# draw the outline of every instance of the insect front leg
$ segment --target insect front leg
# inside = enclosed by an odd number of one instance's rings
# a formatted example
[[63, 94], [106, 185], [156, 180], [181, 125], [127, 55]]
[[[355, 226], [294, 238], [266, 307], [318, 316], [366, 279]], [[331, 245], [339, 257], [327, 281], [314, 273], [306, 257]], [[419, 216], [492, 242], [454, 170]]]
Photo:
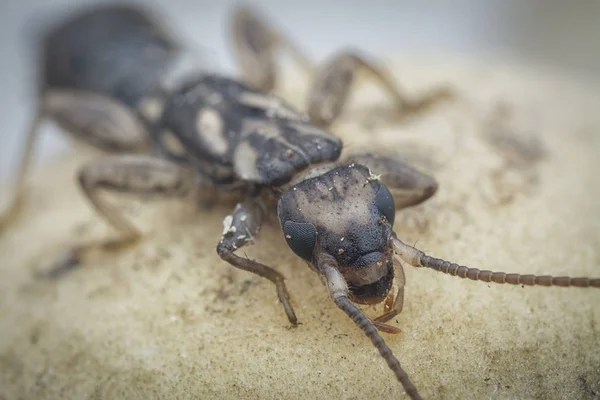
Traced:
[[253, 260], [235, 255], [236, 251], [250, 243], [261, 227], [264, 212], [262, 207], [258, 200], [250, 199], [243, 203], [238, 203], [234, 209], [233, 213], [225, 218], [223, 222], [224, 226], [222, 237], [217, 247], [217, 252], [221, 258], [230, 264], [235, 267], [258, 275], [269, 280], [275, 284], [277, 295], [284, 308], [286, 314], [291, 324], [295, 327], [298, 323], [297, 318], [290, 302], [290, 297], [282, 274], [272, 268]]
[[418, 112], [442, 100], [453, 97], [452, 91], [445, 87], [437, 88], [416, 99], [409, 99], [400, 89], [390, 74], [365, 57], [353, 51], [346, 50], [336, 54], [319, 69], [316, 74], [309, 92], [308, 105], [308, 114], [312, 123], [325, 128], [330, 126], [341, 114], [349, 98], [350, 92], [355, 85], [357, 74], [362, 73], [372, 81], [376, 82], [391, 97], [395, 111], [399, 115]]
[[239, 6], [233, 11], [231, 36], [237, 61], [241, 68], [241, 73], [243, 80], [264, 92], [271, 92], [277, 85], [277, 58], [279, 51], [286, 49], [299, 65], [309, 73], [313, 71], [313, 64], [299, 47], [282, 33], [277, 31], [271, 27], [267, 20], [256, 11], [246, 6]]
[[85, 165], [79, 172], [79, 183], [82, 190], [98, 214], [115, 229], [119, 232], [117, 236], [74, 246], [63, 259], [42, 275], [46, 277], [55, 278], [82, 264], [86, 255], [94, 250], [117, 251], [137, 243], [142, 235], [122, 214], [119, 210], [101, 198], [101, 190], [122, 193], [146, 194], [164, 196], [184, 196], [190, 193], [194, 182], [192, 172], [166, 160], [140, 155], [121, 155], [119, 156], [106, 156]]
[[400, 209], [420, 204], [427, 200], [437, 192], [438, 184], [434, 178], [421, 172], [404, 162], [396, 158], [367, 152], [355, 152], [348, 155], [344, 162], [349, 163], [354, 163], [366, 166], [370, 169], [373, 179], [379, 179], [390, 191], [394, 199], [395, 209]]
[[26, 200], [25, 187], [26, 179], [32, 163], [35, 147], [42, 123], [46, 120], [54, 121], [69, 134], [95, 147], [108, 152], [125, 153], [140, 153], [148, 150], [148, 135], [145, 128], [135, 114], [129, 109], [120, 103], [109, 98], [81, 91], [71, 90], [50, 90], [42, 95], [35, 116], [32, 121], [26, 138], [25, 145], [16, 174], [15, 188], [6, 211], [0, 215], [0, 233], [8, 228], [17, 218], [21, 211]]

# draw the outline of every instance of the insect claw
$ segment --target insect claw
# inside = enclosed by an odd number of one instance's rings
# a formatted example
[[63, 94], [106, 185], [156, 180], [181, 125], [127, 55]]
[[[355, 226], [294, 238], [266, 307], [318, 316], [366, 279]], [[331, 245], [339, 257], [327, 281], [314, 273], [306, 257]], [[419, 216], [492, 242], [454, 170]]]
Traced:
[[302, 323], [298, 321], [295, 322], [297, 323], [291, 323], [284, 328], [291, 331], [297, 328], [298, 328], [299, 325], [302, 325]]

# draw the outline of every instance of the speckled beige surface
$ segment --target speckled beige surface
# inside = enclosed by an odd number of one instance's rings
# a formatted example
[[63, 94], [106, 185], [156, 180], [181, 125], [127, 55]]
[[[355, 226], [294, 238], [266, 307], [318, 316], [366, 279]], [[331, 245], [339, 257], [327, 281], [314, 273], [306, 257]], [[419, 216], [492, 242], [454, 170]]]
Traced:
[[[158, 398], [331, 399], [403, 398], [403, 390], [370, 343], [330, 301], [317, 276], [289, 251], [276, 225], [266, 226], [248, 255], [269, 263], [286, 275], [301, 326], [291, 330], [271, 284], [224, 264], [214, 251], [228, 208], [203, 211], [175, 201], [119, 202], [147, 236], [138, 247], [120, 254], [100, 256], [85, 267], [57, 282], [35, 282], [32, 274], [46, 267], [73, 242], [100, 236], [108, 230], [79, 194], [73, 180], [75, 169], [88, 155], [67, 156], [35, 174], [28, 211], [11, 232], [0, 238], [0, 399], [143, 399]], [[436, 176], [440, 183], [439, 193], [425, 205], [399, 213], [395, 227], [401, 237], [434, 255], [475, 267], [512, 272], [600, 276], [600, 177], [600, 120], [596, 85], [579, 85], [535, 69], [510, 67], [488, 62], [445, 62], [421, 60], [394, 64], [400, 82], [415, 94], [438, 82], [451, 82], [460, 97], [404, 121], [384, 122], [385, 106], [375, 90], [361, 91], [336, 129], [352, 150], [366, 146], [402, 154]], [[425, 398], [444, 399], [591, 399], [600, 397], [600, 290], [513, 287], [466, 281], [431, 271], [407, 268], [405, 311], [393, 322], [403, 333], [385, 338]], [[366, 310], [371, 316], [382, 310]]]

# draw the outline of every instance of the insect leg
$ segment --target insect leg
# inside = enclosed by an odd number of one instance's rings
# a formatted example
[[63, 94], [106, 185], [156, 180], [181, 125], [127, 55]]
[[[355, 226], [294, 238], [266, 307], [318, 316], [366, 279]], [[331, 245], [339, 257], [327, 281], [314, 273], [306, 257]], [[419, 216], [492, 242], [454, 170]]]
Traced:
[[34, 152], [35, 144], [37, 140], [40, 126], [43, 120], [43, 115], [39, 107], [34, 118], [30, 124], [25, 143], [25, 147], [20, 159], [19, 166], [16, 173], [16, 177], [15, 186], [13, 190], [12, 197], [9, 201], [7, 208], [4, 212], [0, 214], [0, 234], [4, 231], [17, 220], [23, 209], [26, 198], [26, 192], [25, 183], [31, 164]]
[[149, 137], [146, 128], [135, 112], [123, 104], [108, 97], [82, 91], [72, 90], [52, 90], [45, 94], [43, 99], [44, 115], [55, 122], [69, 134], [95, 147], [108, 152], [129, 153], [139, 153], [146, 152], [149, 147]]
[[384, 185], [388, 188], [394, 198], [396, 209], [400, 209], [419, 204], [427, 200], [437, 192], [438, 185], [435, 179], [415, 169], [409, 165], [396, 158], [364, 152], [356, 152], [348, 155], [346, 162], [353, 162], [368, 167], [373, 175], [379, 178]]
[[348, 287], [346, 282], [340, 272], [326, 261], [319, 264], [319, 269], [325, 278], [330, 295], [336, 305], [350, 317], [358, 327], [362, 330], [386, 361], [389, 367], [394, 373], [397, 379], [403, 386], [406, 392], [412, 400], [422, 399], [416, 388], [410, 380], [407, 374], [401, 366], [399, 362], [378, 332], [373, 323], [355, 306], [348, 300]]
[[335, 54], [323, 67], [318, 69], [312, 86], [309, 92], [308, 105], [308, 114], [312, 122], [322, 127], [327, 127], [333, 123], [343, 111], [349, 97], [351, 87], [353, 87], [357, 73], [362, 72], [384, 89], [391, 98], [398, 114], [411, 113], [417, 112], [438, 102], [453, 96], [452, 90], [445, 87], [435, 89], [417, 99], [408, 99], [401, 91], [390, 74], [365, 57], [353, 51], [346, 50]]
[[591, 287], [600, 288], [600, 278], [577, 277], [573, 278], [568, 276], [559, 277], [547, 276], [525, 275], [513, 273], [495, 272], [462, 266], [438, 258], [434, 258], [415, 248], [404, 243], [393, 234], [392, 241], [397, 254], [406, 262], [415, 267], [422, 267], [434, 269], [434, 270], [462, 278], [503, 284], [524, 285], [575, 287], [586, 288]]
[[109, 98], [81, 91], [67, 90], [50, 90], [42, 96], [38, 109], [29, 129], [23, 154], [17, 172], [16, 186], [14, 190], [13, 198], [10, 202], [7, 211], [0, 216], [0, 233], [15, 221], [25, 200], [25, 183], [33, 158], [35, 141], [37, 141], [41, 123], [46, 119], [54, 121], [69, 134], [91, 145], [107, 152], [134, 153], [147, 151], [148, 145], [148, 135], [145, 128], [135, 114], [125, 106]]
[[42, 275], [44, 277], [55, 278], [80, 265], [88, 253], [95, 250], [117, 251], [137, 243], [141, 237], [141, 233], [124, 217], [120, 211], [101, 198], [100, 190], [122, 193], [151, 194], [162, 196], [183, 196], [188, 194], [192, 188], [193, 182], [193, 176], [191, 172], [167, 160], [140, 155], [118, 155], [116, 156], [106, 156], [86, 164], [79, 172], [79, 184], [84, 193], [100, 216], [119, 232], [119, 236], [106, 238], [101, 240], [74, 246], [63, 259]]
[[308, 72], [312, 72], [313, 64], [301, 49], [291, 40], [272, 28], [267, 20], [256, 11], [246, 6], [237, 6], [233, 12], [231, 37], [237, 61], [241, 68], [241, 75], [246, 82], [265, 92], [270, 92], [276, 87], [277, 79], [276, 53], [282, 49], [287, 49], [289, 53], [302, 68]]
[[290, 302], [290, 297], [282, 274], [270, 267], [252, 260], [238, 256], [234, 253], [252, 241], [253, 236], [258, 233], [262, 222], [263, 214], [263, 210], [260, 203], [256, 199], [251, 199], [245, 202], [237, 204], [232, 214], [228, 216], [224, 219], [224, 229], [222, 237], [217, 247], [217, 252], [221, 258], [233, 266], [246, 271], [251, 272], [269, 280], [275, 284], [278, 297], [284, 308], [286, 314], [291, 324], [296, 326], [298, 322], [294, 311]]

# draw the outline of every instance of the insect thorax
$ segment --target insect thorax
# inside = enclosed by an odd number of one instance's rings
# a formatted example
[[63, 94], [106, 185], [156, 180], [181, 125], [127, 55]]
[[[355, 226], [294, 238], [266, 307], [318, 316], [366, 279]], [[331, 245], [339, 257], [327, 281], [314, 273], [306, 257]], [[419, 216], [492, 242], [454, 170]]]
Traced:
[[303, 115], [275, 96], [263, 93], [252, 87], [230, 78], [206, 73], [185, 83], [168, 99], [162, 118], [153, 130], [154, 138], [165, 155], [179, 162], [193, 164], [200, 173], [210, 177], [217, 183], [230, 183], [236, 181], [243, 181], [263, 186], [278, 186], [287, 183], [299, 172], [313, 165], [338, 159], [343, 145], [338, 138], [307, 123]]

